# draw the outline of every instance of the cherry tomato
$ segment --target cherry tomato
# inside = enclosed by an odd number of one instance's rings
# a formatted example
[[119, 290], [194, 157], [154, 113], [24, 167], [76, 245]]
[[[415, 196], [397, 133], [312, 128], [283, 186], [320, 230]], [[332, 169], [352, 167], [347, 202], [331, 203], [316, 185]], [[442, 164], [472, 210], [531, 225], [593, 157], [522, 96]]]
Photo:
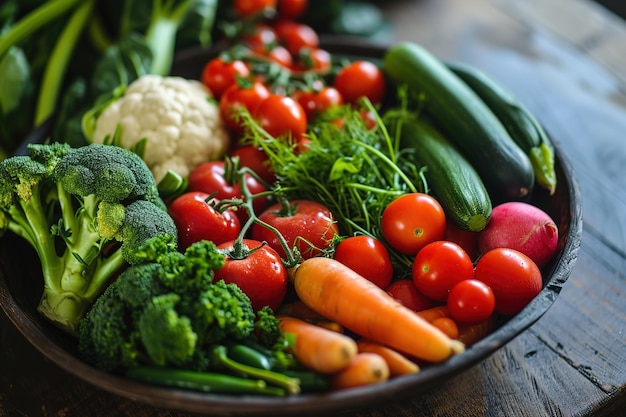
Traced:
[[406, 307], [415, 311], [419, 311], [434, 307], [436, 303], [418, 291], [411, 279], [398, 279], [400, 280], [393, 281], [385, 290], [395, 299]]
[[238, 16], [244, 18], [251, 17], [256, 14], [263, 13], [269, 10], [275, 10], [277, 5], [277, 0], [234, 0], [233, 5], [235, 11]]
[[332, 58], [330, 53], [324, 49], [318, 48], [313, 48], [303, 47], [300, 51], [295, 60], [294, 66], [294, 70], [299, 71], [308, 71], [325, 72], [331, 69]]
[[451, 241], [456, 243], [463, 248], [468, 255], [472, 260], [476, 259], [478, 252], [477, 239], [478, 241], [478, 233], [461, 229], [452, 222], [447, 222], [445, 236], [444, 235], [445, 240]]
[[362, 60], [355, 61], [340, 69], [335, 78], [334, 85], [340, 92], [347, 103], [356, 104], [361, 97], [367, 97], [372, 103], [377, 104], [383, 101], [386, 89], [386, 82], [382, 70], [372, 62]]
[[214, 279], [236, 284], [250, 299], [253, 308], [256, 312], [265, 306], [269, 306], [273, 311], [277, 311], [284, 299], [287, 289], [288, 281], [287, 272], [278, 254], [268, 245], [258, 241], [243, 239], [243, 245], [250, 251], [241, 258], [235, 256], [233, 240], [218, 245], [218, 249], [227, 251], [225, 266], [216, 271]]
[[228, 209], [220, 213], [214, 208], [213, 203], [217, 203], [217, 200], [207, 201], [209, 194], [201, 192], [186, 192], [173, 200], [168, 207], [168, 212], [174, 221], [178, 231], [178, 239], [180, 248], [184, 250], [193, 243], [202, 240], [208, 240], [212, 241], [217, 245], [236, 238], [241, 230], [239, 219], [232, 210]]
[[243, 128], [238, 119], [238, 113], [243, 107], [252, 114], [261, 102], [266, 98], [270, 96], [270, 91], [263, 83], [256, 81], [249, 84], [243, 85], [236, 83], [227, 88], [222, 94], [220, 98], [220, 113], [225, 123], [234, 133], [239, 134], [243, 133]]
[[259, 175], [259, 177], [269, 184], [273, 184], [276, 178], [269, 160], [266, 154], [262, 148], [251, 145], [244, 145], [238, 147], [230, 153], [234, 158], [235, 156], [239, 157], [241, 166], [250, 168]]
[[298, 102], [305, 111], [307, 119], [310, 120], [316, 116], [325, 112], [330, 109], [335, 108], [343, 104], [343, 99], [338, 90], [331, 86], [325, 86], [318, 90], [299, 91], [295, 96]]
[[491, 288], [483, 282], [475, 279], [469, 279], [458, 282], [451, 288], [447, 301], [447, 305], [452, 319], [461, 324], [477, 324], [486, 320], [493, 314], [495, 306], [495, 297]]
[[334, 259], [349, 267], [381, 288], [386, 288], [390, 283], [394, 273], [392, 262], [388, 251], [384, 244], [378, 240], [369, 236], [361, 235], [349, 237], [341, 241], [337, 246], [334, 253]]
[[288, 20], [296, 20], [304, 14], [308, 7], [308, 0], [278, 0], [277, 8], [278, 16], [283, 19]]
[[281, 65], [286, 68], [292, 68], [294, 63], [291, 53], [284, 47], [280, 45], [274, 44], [267, 44], [254, 47], [252, 51], [272, 61]]
[[[288, 207], [283, 207], [280, 202], [269, 207], [258, 216], [259, 219], [276, 228], [285, 239], [290, 248], [297, 247], [303, 259], [319, 255], [321, 250], [328, 248], [335, 234], [338, 234], [338, 228], [331, 212], [324, 206], [316, 202], [307, 200], [293, 200], [288, 203]], [[252, 239], [268, 242], [269, 246], [276, 250], [282, 258], [286, 259], [286, 254], [280, 243], [279, 237], [273, 232], [262, 225], [255, 223], [250, 230]]]
[[[231, 183], [226, 176], [226, 169], [224, 161], [212, 161], [201, 164], [192, 171], [188, 178], [188, 191], [198, 191], [210, 194], [215, 194], [215, 198], [221, 200], [239, 198], [243, 197], [241, 186], [239, 182]], [[245, 174], [244, 177], [246, 186], [251, 193], [255, 194], [266, 191], [266, 187], [250, 174]], [[263, 210], [267, 202], [266, 197], [261, 197], [253, 200], [253, 208], [255, 212], [259, 212]], [[248, 218], [248, 213], [244, 208], [235, 210], [237, 216], [242, 225]]]
[[228, 87], [236, 82], [236, 78], [240, 77], [244, 78], [250, 76], [250, 71], [246, 63], [240, 60], [226, 61], [220, 57], [217, 57], [212, 59], [204, 66], [201, 78], [202, 83], [212, 92], [215, 98], [219, 98]]
[[261, 127], [274, 137], [288, 136], [296, 139], [303, 135], [307, 129], [307, 120], [305, 112], [301, 105], [292, 98], [276, 94], [272, 94], [262, 101], [256, 109], [255, 116], [260, 123]]
[[480, 257], [475, 268], [475, 279], [479, 280], [491, 287], [495, 297], [495, 311], [500, 314], [509, 315], [517, 314], [542, 290], [542, 278], [540, 270], [530, 258], [517, 250], [506, 248], [496, 248], [487, 252]]
[[282, 20], [275, 22], [274, 29], [281, 44], [285, 46], [292, 56], [297, 56], [303, 47], [307, 47], [313, 49], [317, 49], [319, 46], [319, 37], [316, 31], [309, 25], [291, 20]]
[[273, 28], [266, 24], [260, 23], [253, 26], [247, 31], [243, 33], [242, 37], [242, 41], [254, 49], [254, 48], [261, 47], [269, 45], [273, 45], [277, 43], [277, 36]]
[[428, 244], [421, 249], [416, 256], [412, 268], [412, 275], [415, 286], [422, 293], [428, 297], [440, 302], [445, 302], [452, 287], [460, 281], [470, 279], [474, 277], [474, 271], [472, 261], [465, 251], [457, 244], [449, 241], [440, 240]]
[[409, 255], [415, 255], [423, 247], [429, 243], [442, 239], [445, 233], [446, 221], [444, 210], [435, 198], [425, 193], [408, 193], [392, 201], [383, 212], [381, 220], [381, 229], [384, 237], [393, 248], [402, 253]]

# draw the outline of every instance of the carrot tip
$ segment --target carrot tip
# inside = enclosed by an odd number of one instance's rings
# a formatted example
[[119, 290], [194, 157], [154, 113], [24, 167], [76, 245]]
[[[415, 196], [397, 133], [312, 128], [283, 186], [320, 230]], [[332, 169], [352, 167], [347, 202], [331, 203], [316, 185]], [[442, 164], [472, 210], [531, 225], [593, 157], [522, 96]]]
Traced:
[[457, 340], [452, 340], [451, 347], [453, 354], [459, 354], [464, 352], [465, 350], [465, 345], [464, 343]]

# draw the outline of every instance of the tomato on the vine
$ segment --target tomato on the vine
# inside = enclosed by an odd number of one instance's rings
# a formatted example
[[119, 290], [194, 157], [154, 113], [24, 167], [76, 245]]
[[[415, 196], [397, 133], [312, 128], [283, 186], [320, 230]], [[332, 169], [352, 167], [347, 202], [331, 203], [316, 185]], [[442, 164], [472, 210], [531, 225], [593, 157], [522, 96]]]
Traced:
[[361, 97], [366, 97], [374, 104], [382, 103], [386, 90], [386, 82], [382, 70], [372, 62], [363, 60], [359, 60], [351, 63], [339, 70], [334, 80], [334, 85], [340, 92], [347, 103], [356, 104]]
[[309, 25], [291, 20], [278, 20], [273, 26], [278, 38], [279, 43], [285, 46], [292, 56], [297, 56], [300, 52], [301, 48], [307, 47], [308, 48], [315, 49], [319, 47], [319, 37], [316, 31]]
[[277, 43], [277, 36], [273, 28], [268, 25], [263, 23], [259, 23], [251, 27], [246, 31], [242, 34], [242, 41], [252, 48], [260, 47], [269, 45], [273, 45]]
[[275, 138], [283, 136], [288, 136], [296, 140], [306, 132], [307, 128], [307, 118], [304, 110], [300, 104], [291, 97], [275, 94], [271, 94], [259, 104], [254, 114], [256, 120], [258, 120], [262, 128]]
[[442, 239], [444, 235], [446, 226], [446, 218], [443, 208], [435, 198], [427, 194], [418, 192], [405, 194], [392, 201], [383, 212], [381, 220], [381, 229], [384, 237], [391, 247], [404, 254], [415, 255], [423, 247], [429, 243]]
[[[202, 163], [191, 172], [188, 178], [188, 191], [198, 191], [210, 194], [215, 194], [215, 198], [222, 200], [238, 198], [242, 198], [243, 194], [239, 178], [232, 183], [227, 177], [225, 161], [221, 160]], [[266, 187], [253, 176], [245, 173], [244, 178], [246, 186], [252, 195], [266, 191]], [[259, 197], [252, 200], [252, 205], [255, 212], [259, 212], [263, 210], [267, 202], [267, 197]], [[246, 210], [242, 208], [234, 210], [242, 225], [248, 218], [248, 214]]]
[[236, 238], [241, 230], [239, 219], [232, 210], [218, 211], [214, 206], [218, 201], [210, 198], [208, 193], [190, 191], [183, 194], [174, 199], [168, 206], [168, 212], [174, 221], [178, 232], [178, 240], [180, 248], [184, 250], [193, 243], [202, 240], [213, 241], [216, 245]]
[[294, 64], [293, 56], [291, 54], [286, 48], [280, 45], [276, 44], [266, 44], [262, 45], [253, 46], [252, 51], [257, 54], [264, 57], [269, 60], [279, 64], [286, 68], [292, 68]]
[[474, 277], [473, 262], [466, 252], [458, 244], [448, 241], [440, 240], [428, 244], [421, 249], [416, 256], [412, 268], [412, 275], [415, 285], [419, 291], [428, 297], [440, 302], [445, 302], [452, 287], [457, 283]]
[[530, 258], [517, 250], [506, 248], [496, 248], [487, 252], [480, 257], [475, 268], [475, 278], [487, 284], [493, 291], [495, 298], [495, 311], [501, 314], [510, 315], [517, 314], [542, 290], [542, 277], [540, 269]]
[[320, 48], [310, 48], [306, 47], [302, 48], [294, 60], [294, 70], [299, 71], [306, 71], [325, 72], [331, 69], [332, 59], [331, 55], [327, 50]]
[[319, 89], [303, 90], [298, 91], [294, 96], [306, 113], [307, 119], [311, 120], [318, 115], [343, 104], [343, 99], [338, 90], [331, 86], [325, 86]]
[[277, 311], [283, 301], [286, 294], [288, 283], [287, 272], [278, 254], [266, 244], [256, 240], [243, 239], [243, 251], [234, 248], [234, 240], [218, 245], [218, 249], [226, 251], [226, 261], [223, 267], [215, 272], [214, 280], [223, 280], [227, 283], [232, 283], [238, 286], [250, 299], [253, 309], [257, 311], [265, 306], [269, 306], [273, 311]]
[[364, 235], [356, 235], [344, 239], [336, 246], [334, 254], [334, 259], [349, 267], [356, 272], [381, 288], [385, 289], [390, 283], [393, 277], [394, 270], [389, 252], [382, 242], [372, 237]]
[[263, 148], [252, 145], [243, 145], [238, 147], [231, 152], [231, 157], [238, 157], [240, 160], [240, 165], [243, 167], [247, 167], [254, 171], [259, 177], [269, 184], [273, 184], [276, 178], [275, 174], [272, 168], [268, 157]]
[[469, 279], [458, 282], [451, 288], [447, 301], [447, 306], [451, 316], [457, 323], [468, 325], [480, 323], [492, 316], [495, 306], [495, 297], [491, 288], [483, 282], [475, 279]]
[[[258, 216], [260, 220], [274, 227], [284, 238], [289, 248], [297, 247], [303, 259], [319, 255], [321, 251], [329, 247], [335, 234], [338, 234], [338, 227], [330, 210], [317, 202], [306, 200], [293, 200], [284, 205], [277, 203], [269, 207]], [[251, 235], [252, 239], [266, 242], [286, 260], [286, 253], [281, 244], [280, 239], [275, 233], [263, 225], [256, 223], [251, 227]]]
[[227, 61], [219, 56], [210, 60], [204, 67], [201, 76], [201, 81], [212, 93], [214, 97], [218, 99], [226, 89], [236, 82], [237, 77], [244, 78], [250, 76], [250, 71], [246, 63], [241, 60], [237, 60]]
[[411, 279], [398, 279], [387, 286], [386, 291], [388, 293], [396, 300], [406, 307], [415, 311], [420, 311], [436, 306], [435, 302], [418, 291]]
[[236, 83], [227, 88], [220, 97], [219, 105], [220, 109], [220, 114], [225, 123], [234, 133], [239, 134], [243, 133], [243, 127], [238, 117], [238, 113], [243, 107], [252, 114], [262, 101], [271, 95], [270, 91], [266, 85], [259, 81], [253, 82], [240, 84]]
[[275, 10], [277, 5], [277, 0], [234, 0], [233, 5], [234, 11], [239, 17], [246, 18], [271, 10]]

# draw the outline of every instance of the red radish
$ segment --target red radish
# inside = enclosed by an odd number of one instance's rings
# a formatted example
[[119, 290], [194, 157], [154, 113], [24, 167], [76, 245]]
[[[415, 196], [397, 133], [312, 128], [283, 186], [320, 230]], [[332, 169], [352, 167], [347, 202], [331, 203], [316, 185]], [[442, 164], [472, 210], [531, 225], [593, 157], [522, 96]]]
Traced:
[[546, 265], [555, 254], [558, 242], [558, 227], [548, 214], [539, 208], [528, 203], [520, 202], [507, 202], [493, 208], [491, 218], [487, 226], [478, 234], [478, 246], [480, 253], [485, 253], [491, 249], [502, 247], [518, 250], [533, 260], [540, 268]]

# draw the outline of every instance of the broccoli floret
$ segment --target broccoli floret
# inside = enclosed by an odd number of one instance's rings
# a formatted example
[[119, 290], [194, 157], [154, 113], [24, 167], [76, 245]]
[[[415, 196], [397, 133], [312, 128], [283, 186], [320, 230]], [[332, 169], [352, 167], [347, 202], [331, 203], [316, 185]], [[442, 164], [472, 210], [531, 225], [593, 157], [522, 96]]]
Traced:
[[[132, 265], [123, 272], [96, 301], [79, 326], [79, 349], [87, 360], [108, 371], [119, 370], [139, 363], [162, 366], [175, 366], [199, 370], [209, 365], [208, 353], [213, 345], [228, 341], [236, 341], [254, 338], [254, 325], [256, 317], [248, 297], [235, 285], [213, 280], [215, 270], [223, 266], [224, 258], [213, 242], [203, 241], [194, 243], [183, 253], [172, 251], [171, 239], [166, 236], [158, 236], [149, 240], [137, 250], [144, 263]], [[112, 313], [116, 315], [116, 319], [111, 318]]]
[[44, 288], [38, 309], [46, 318], [71, 334], [75, 334], [78, 322], [115, 275], [126, 265], [143, 262], [133, 254], [149, 238], [160, 235], [177, 236], [175, 224], [166, 211], [164, 203], [159, 197], [154, 178], [142, 159], [130, 151], [114, 146], [94, 144], [74, 149], [65, 143], [29, 145], [29, 155], [11, 157], [0, 162], [0, 233], [8, 230], [24, 238], [35, 250], [41, 262]]

